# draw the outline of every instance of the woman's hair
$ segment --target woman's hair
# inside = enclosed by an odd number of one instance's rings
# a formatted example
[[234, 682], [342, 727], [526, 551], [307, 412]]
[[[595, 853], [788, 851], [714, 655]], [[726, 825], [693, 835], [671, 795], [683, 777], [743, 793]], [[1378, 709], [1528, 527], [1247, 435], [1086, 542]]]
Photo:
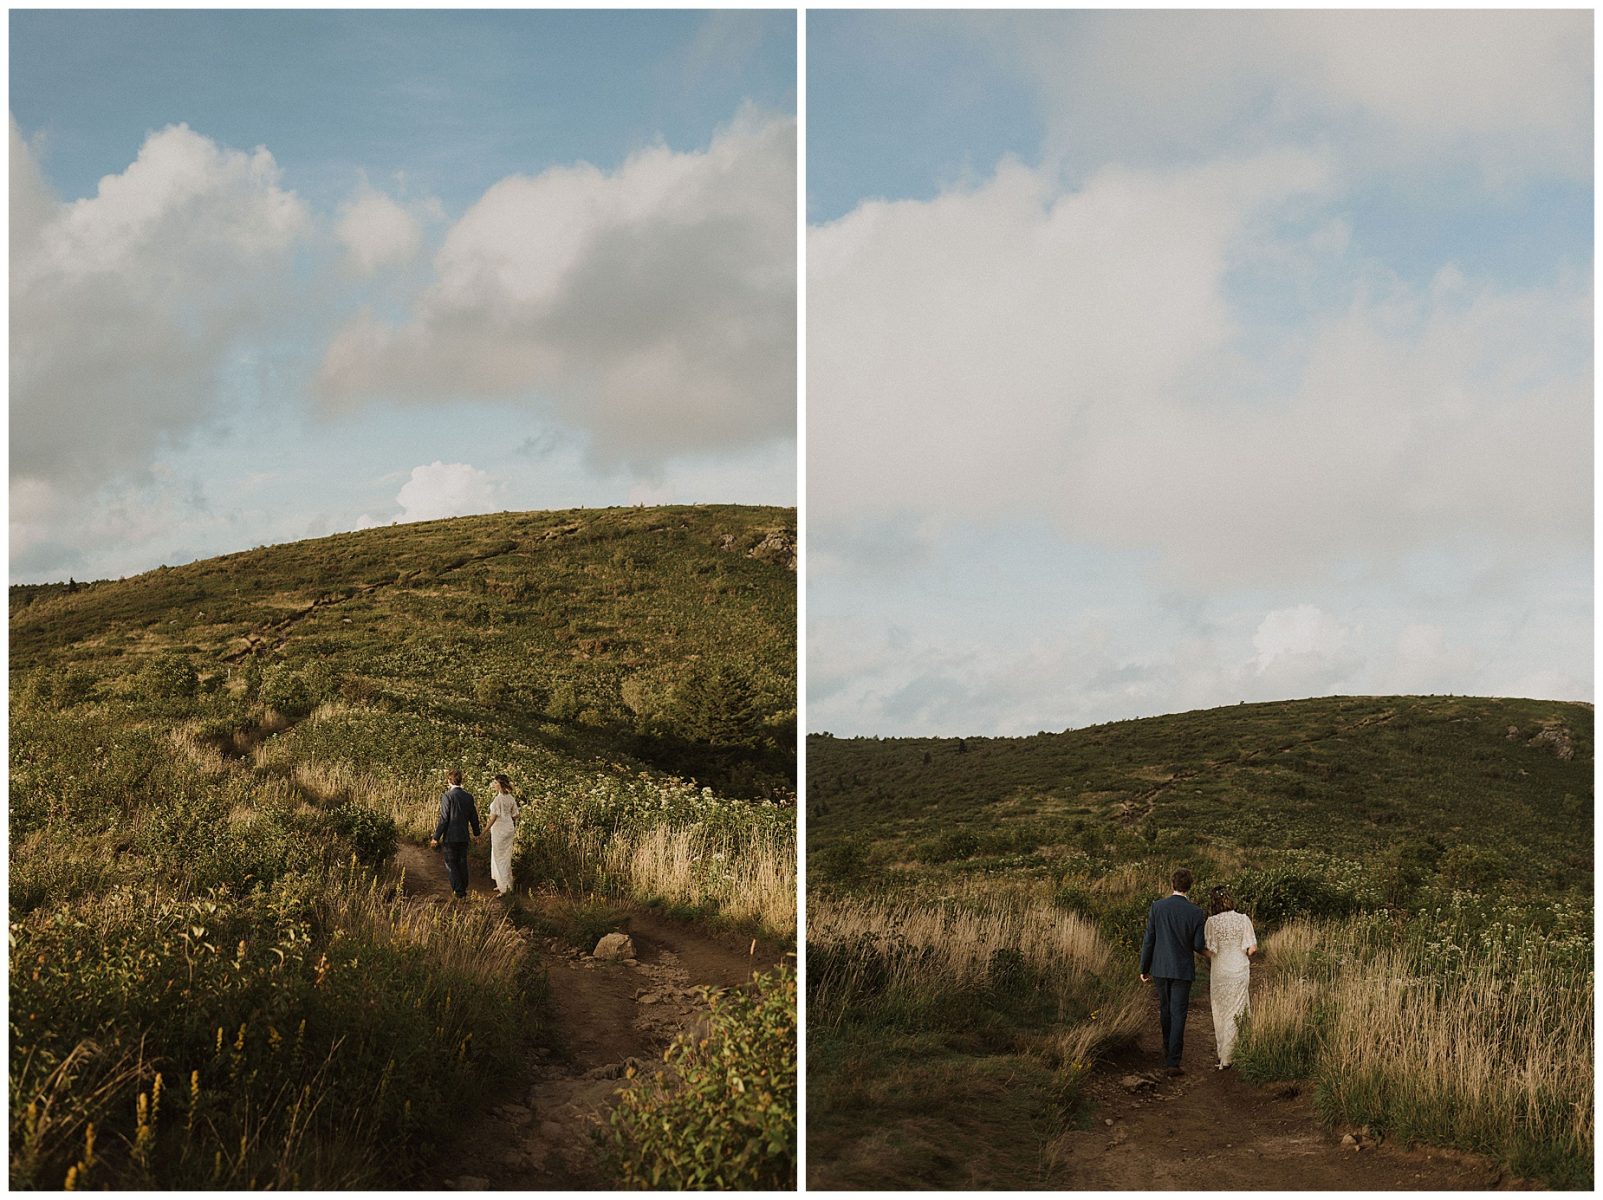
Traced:
[[510, 781], [507, 775], [503, 774], [496, 774], [492, 777], [494, 781], [510, 792], [511, 788]]
[[1220, 885], [1212, 888], [1210, 892], [1210, 915], [1216, 915], [1225, 911], [1234, 911], [1236, 907], [1235, 899], [1225, 886]]

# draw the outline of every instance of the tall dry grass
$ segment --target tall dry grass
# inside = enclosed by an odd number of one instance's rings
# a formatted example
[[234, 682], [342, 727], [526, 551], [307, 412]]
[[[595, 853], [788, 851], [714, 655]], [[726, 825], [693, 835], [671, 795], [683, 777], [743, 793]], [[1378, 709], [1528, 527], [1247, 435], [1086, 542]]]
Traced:
[[1476, 958], [1445, 972], [1424, 943], [1376, 944], [1372, 930], [1352, 924], [1317, 926], [1299, 922], [1266, 940], [1266, 959], [1275, 969], [1255, 1001], [1239, 1055], [1245, 1071], [1257, 1078], [1303, 1075], [1316, 1081], [1318, 1101], [1329, 1119], [1374, 1125], [1406, 1139], [1458, 1146], [1491, 1154], [1518, 1171], [1564, 1187], [1590, 1183], [1593, 1146], [1593, 980], [1549, 961], [1536, 937], [1517, 948], [1511, 960]]
[[639, 832], [615, 834], [599, 852], [601, 871], [612, 888], [639, 898], [697, 907], [714, 903], [720, 913], [737, 921], [753, 922], [782, 935], [793, 935], [797, 923], [795, 846], [787, 843], [758, 843], [739, 846], [691, 828], [656, 825]]
[[816, 1028], [831, 1029], [880, 1014], [909, 1013], [916, 1024], [937, 1010], [956, 1020], [1032, 1000], [1044, 1001], [1044, 1007], [1018, 1009], [1019, 1020], [1045, 1036], [1036, 1040], [1057, 1065], [1081, 1071], [1107, 1048], [1133, 1038], [1146, 1011], [1141, 994], [1093, 922], [1017, 895], [987, 906], [971, 900], [939, 903], [889, 902], [859, 897], [820, 897], [810, 900], [808, 912], [809, 1018]]

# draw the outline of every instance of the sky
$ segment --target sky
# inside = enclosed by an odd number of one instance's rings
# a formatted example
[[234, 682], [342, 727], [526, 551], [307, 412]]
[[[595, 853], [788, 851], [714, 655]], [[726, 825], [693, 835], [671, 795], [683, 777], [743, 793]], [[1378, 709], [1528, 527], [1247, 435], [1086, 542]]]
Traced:
[[1592, 15], [1588, 12], [813, 12], [808, 17], [807, 727], [844, 735], [1019, 735], [1249, 701], [1347, 694], [1462, 694], [1593, 699]]
[[167, 11], [11, 12], [11, 569], [13, 582], [116, 577], [224, 552], [376, 525], [489, 511], [644, 503], [796, 503], [796, 104], [793, 12]]

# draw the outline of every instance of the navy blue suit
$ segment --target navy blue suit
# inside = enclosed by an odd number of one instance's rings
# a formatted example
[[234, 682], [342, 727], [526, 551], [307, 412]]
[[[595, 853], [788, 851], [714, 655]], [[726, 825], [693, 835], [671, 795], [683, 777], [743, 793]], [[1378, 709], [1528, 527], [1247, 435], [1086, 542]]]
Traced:
[[434, 840], [441, 842], [452, 889], [459, 898], [466, 896], [469, 878], [467, 858], [469, 831], [476, 837], [481, 831], [474, 798], [462, 787], [454, 784], [442, 797], [440, 814], [434, 834]]
[[1140, 974], [1152, 977], [1159, 1005], [1160, 1021], [1168, 1066], [1180, 1066], [1189, 994], [1195, 977], [1195, 953], [1205, 949], [1204, 928], [1206, 917], [1202, 909], [1183, 896], [1176, 894], [1155, 902], [1149, 911], [1140, 958]]

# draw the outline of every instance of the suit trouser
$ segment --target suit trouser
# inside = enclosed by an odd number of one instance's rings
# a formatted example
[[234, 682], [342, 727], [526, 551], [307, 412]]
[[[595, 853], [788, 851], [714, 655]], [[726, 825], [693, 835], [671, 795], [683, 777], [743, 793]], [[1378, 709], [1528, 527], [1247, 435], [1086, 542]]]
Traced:
[[468, 842], [446, 842], [441, 844], [452, 890], [458, 897], [465, 896], [468, 888]]
[[1173, 979], [1153, 976], [1153, 981], [1159, 1009], [1161, 1029], [1168, 1066], [1180, 1066], [1182, 1053], [1186, 1018], [1192, 980]]

